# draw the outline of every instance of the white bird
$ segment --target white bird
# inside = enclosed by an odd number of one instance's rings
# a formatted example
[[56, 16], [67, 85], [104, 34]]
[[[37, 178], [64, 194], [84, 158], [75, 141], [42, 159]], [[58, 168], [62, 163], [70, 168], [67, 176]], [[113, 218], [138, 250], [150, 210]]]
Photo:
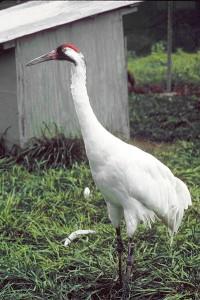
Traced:
[[113, 135], [103, 127], [97, 119], [92, 109], [90, 104], [86, 86], [86, 67], [84, 57], [78, 48], [72, 44], [63, 44], [56, 49], [29, 62], [28, 65], [32, 65], [41, 62], [49, 60], [64, 60], [72, 62], [71, 75], [71, 91], [83, 138], [93, 178], [97, 186], [103, 195], [107, 205], [108, 213], [110, 219], [116, 230], [117, 238], [117, 248], [119, 260], [119, 279], [122, 283], [121, 266], [121, 254], [123, 250], [123, 246], [120, 233], [120, 225], [122, 217], [124, 216], [129, 239], [127, 264], [125, 282], [126, 287], [130, 276], [132, 266], [133, 244], [131, 240], [139, 223], [142, 222], [149, 225], [153, 222], [156, 217], [162, 221], [168, 228], [172, 234], [176, 233], [183, 217], [184, 211], [191, 203], [191, 197], [188, 188], [182, 181], [173, 175], [169, 168], [153, 156], [132, 145], [126, 143]]

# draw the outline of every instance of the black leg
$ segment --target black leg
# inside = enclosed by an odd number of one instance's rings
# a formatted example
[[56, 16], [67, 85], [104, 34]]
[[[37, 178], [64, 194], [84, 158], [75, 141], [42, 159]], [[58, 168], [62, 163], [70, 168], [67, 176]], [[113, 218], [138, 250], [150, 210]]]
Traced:
[[122, 253], [124, 250], [123, 241], [122, 243], [121, 234], [120, 227], [119, 227], [117, 228], [116, 229], [116, 241], [117, 243], [116, 248], [118, 253], [118, 257], [119, 269], [118, 268], [119, 276], [119, 282], [122, 287]]
[[130, 240], [132, 239], [129, 239], [128, 248], [127, 266], [126, 272], [126, 276], [128, 280], [130, 279], [131, 271], [132, 271], [133, 259], [133, 255], [134, 245], [132, 241]]
[[133, 261], [133, 251], [134, 245], [130, 238], [129, 240], [128, 247], [128, 253], [127, 262], [126, 273], [123, 286], [123, 291], [122, 300], [130, 299], [129, 298], [129, 294], [130, 292], [129, 287], [129, 283], [132, 269]]

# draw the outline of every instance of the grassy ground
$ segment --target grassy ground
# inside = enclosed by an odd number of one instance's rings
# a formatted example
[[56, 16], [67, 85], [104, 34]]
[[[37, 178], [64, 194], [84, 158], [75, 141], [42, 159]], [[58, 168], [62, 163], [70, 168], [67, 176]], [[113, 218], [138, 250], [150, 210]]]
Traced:
[[[100, 193], [95, 188], [88, 166], [84, 164], [75, 164], [71, 170], [60, 169], [38, 170], [31, 172], [17, 165], [7, 165], [5, 160], [0, 160], [0, 167], [0, 289], [0, 299], [6, 300], [57, 299], [120, 299], [120, 290], [115, 280], [117, 276], [117, 258], [115, 252], [114, 230], [108, 219], [105, 204]], [[200, 287], [200, 264], [199, 247], [200, 230], [199, 221], [200, 169], [199, 148], [196, 144], [182, 142], [171, 145], [159, 146], [149, 145], [138, 143], [143, 148], [147, 148], [164, 162], [181, 178], [186, 181], [191, 191], [194, 204], [186, 213], [180, 230], [174, 241], [171, 249], [166, 228], [157, 222], [151, 230], [141, 225], [135, 236], [135, 260], [131, 288], [131, 299], [151, 299], [180, 300], [199, 299]], [[89, 229], [95, 229], [97, 234], [82, 238], [72, 243], [67, 249], [63, 245], [63, 239], [70, 233], [78, 229]], [[91, 190], [91, 196], [87, 201], [83, 197], [83, 190], [87, 185]], [[123, 228], [123, 238], [127, 241], [124, 226]]]
[[[156, 84], [160, 84], [165, 86], [166, 80], [166, 73], [167, 67], [166, 62], [167, 60], [165, 48], [162, 43], [156, 43], [152, 49], [151, 54], [145, 57], [141, 57], [129, 56], [128, 63], [128, 68], [130, 72], [134, 74], [137, 84], [141, 85]], [[191, 84], [199, 86], [200, 76], [199, 72], [200, 64], [200, 50], [196, 53], [186, 53], [180, 49], [172, 54], [172, 74], [173, 72], [172, 80], [173, 84], [177, 85], [180, 84]]]
[[161, 97], [158, 95], [145, 95], [131, 94], [129, 97], [130, 132], [132, 137], [141, 138], [159, 142], [173, 142], [176, 140], [199, 140], [200, 136], [200, 120], [199, 116], [200, 110], [200, 98], [195, 96], [179, 97], [181, 96], [167, 97]]

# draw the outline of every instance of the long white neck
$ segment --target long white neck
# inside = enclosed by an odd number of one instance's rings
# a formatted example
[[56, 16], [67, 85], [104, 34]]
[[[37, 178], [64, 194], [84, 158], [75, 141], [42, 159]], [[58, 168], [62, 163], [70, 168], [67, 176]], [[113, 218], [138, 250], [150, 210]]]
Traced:
[[[86, 86], [86, 68], [85, 63], [83, 57], [80, 57], [77, 62], [77, 64], [72, 66], [71, 73], [71, 91], [76, 111], [80, 125], [82, 134], [85, 144], [87, 153], [94, 152], [94, 145], [97, 145], [99, 139], [104, 136], [108, 133], [105, 129], [99, 122], [96, 117], [92, 109], [90, 104]], [[99, 143], [103, 141], [100, 140]]]

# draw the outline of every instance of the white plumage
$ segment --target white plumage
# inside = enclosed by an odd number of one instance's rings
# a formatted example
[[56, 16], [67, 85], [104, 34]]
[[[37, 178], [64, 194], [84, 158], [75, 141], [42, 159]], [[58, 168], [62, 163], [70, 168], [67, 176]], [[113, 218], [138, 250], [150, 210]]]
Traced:
[[131, 239], [139, 223], [143, 222], [149, 225], [155, 220], [155, 217], [159, 218], [168, 228], [172, 234], [177, 232], [183, 217], [184, 211], [191, 203], [191, 198], [187, 186], [179, 179], [173, 175], [169, 168], [153, 156], [145, 152], [134, 146], [127, 144], [107, 131], [98, 121], [92, 109], [90, 104], [86, 86], [86, 69], [84, 57], [76, 46], [71, 44], [63, 44], [56, 49], [29, 62], [28, 65], [39, 63], [48, 60], [67, 60], [73, 63], [71, 73], [71, 90], [76, 112], [78, 117], [93, 178], [97, 186], [103, 195], [107, 205], [109, 217], [113, 225], [116, 229], [117, 239], [117, 249], [119, 261], [119, 280], [122, 285], [122, 266], [121, 255], [123, 251], [123, 245], [120, 233], [120, 221], [124, 215], [127, 231], [129, 238], [126, 277], [124, 285], [123, 299], [127, 299], [128, 286], [133, 260], [133, 246]]
[[83, 55], [74, 51], [68, 47], [65, 51], [68, 56], [72, 57], [76, 64], [72, 66], [72, 77], [71, 90], [82, 133], [91, 170], [95, 183], [102, 193], [107, 204], [109, 216], [112, 223], [116, 229], [119, 225], [122, 217], [124, 216], [129, 238], [133, 235], [140, 221], [149, 224], [157, 217], [165, 223], [171, 232], [177, 232], [183, 216], [184, 211], [191, 203], [191, 198], [187, 186], [179, 179], [173, 175], [169, 168], [153, 156], [138, 148], [124, 142], [107, 131], [98, 121], [92, 110], [90, 105], [86, 87], [86, 70]]

